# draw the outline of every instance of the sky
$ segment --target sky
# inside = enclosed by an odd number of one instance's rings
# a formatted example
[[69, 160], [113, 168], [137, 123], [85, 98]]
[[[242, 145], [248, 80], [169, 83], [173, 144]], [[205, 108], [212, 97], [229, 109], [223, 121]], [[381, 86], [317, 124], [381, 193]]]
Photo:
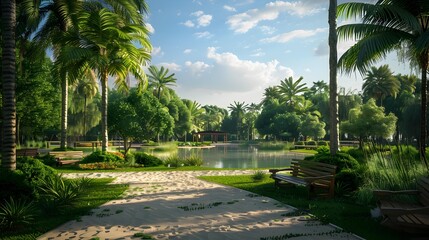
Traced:
[[[168, 67], [169, 73], [174, 73], [177, 80], [177, 86], [173, 87], [181, 98], [194, 100], [203, 105], [215, 105], [226, 108], [234, 102], [260, 103], [263, 98], [264, 88], [279, 85], [281, 80], [290, 77], [298, 79], [301, 75], [309, 88], [317, 81], [329, 82], [328, 14], [328, 0], [290, 0], [278, 1], [244, 0], [147, 0], [150, 11], [145, 22], [151, 33], [150, 39], [153, 47], [151, 65]], [[348, 90], [361, 90], [362, 76], [358, 73], [348, 76], [338, 73], [338, 85]], [[378, 65], [388, 64], [394, 73], [410, 74], [409, 66], [398, 62], [396, 55], [392, 54]], [[351, 46], [353, 42], [338, 41], [338, 55], [340, 56]], [[343, 20], [338, 20], [338, 25], [344, 24]], [[346, 1], [338, 0], [339, 4]]]

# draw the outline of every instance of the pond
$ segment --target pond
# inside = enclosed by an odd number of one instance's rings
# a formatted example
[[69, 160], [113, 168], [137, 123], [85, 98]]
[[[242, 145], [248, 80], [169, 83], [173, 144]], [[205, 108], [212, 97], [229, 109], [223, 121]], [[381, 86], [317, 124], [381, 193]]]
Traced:
[[244, 146], [236, 144], [218, 144], [211, 148], [179, 148], [178, 152], [168, 153], [150, 152], [154, 155], [162, 159], [166, 158], [172, 154], [177, 154], [182, 158], [194, 155], [199, 156], [203, 161], [203, 166], [207, 167], [222, 168], [275, 168], [289, 166], [292, 159], [302, 159], [309, 154], [298, 153], [280, 150], [276, 151], [267, 151], [259, 150], [253, 146]]

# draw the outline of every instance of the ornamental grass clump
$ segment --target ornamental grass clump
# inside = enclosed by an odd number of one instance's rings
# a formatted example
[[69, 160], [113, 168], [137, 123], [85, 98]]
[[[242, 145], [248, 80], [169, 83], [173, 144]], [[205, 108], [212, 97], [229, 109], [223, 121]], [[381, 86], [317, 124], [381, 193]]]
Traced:
[[5, 229], [9, 230], [22, 228], [30, 224], [34, 221], [35, 212], [35, 208], [33, 203], [21, 198], [21, 199], [14, 200], [11, 196], [9, 200], [3, 201], [0, 205], [0, 229]]
[[199, 166], [203, 165], [203, 160], [199, 157], [196, 155], [191, 155], [191, 156], [184, 158], [186, 159], [181, 160], [181, 161], [184, 165], [185, 166]]
[[251, 176], [251, 178], [254, 182], [263, 181], [265, 179], [266, 179], [267, 176], [264, 171], [260, 170], [255, 171]]

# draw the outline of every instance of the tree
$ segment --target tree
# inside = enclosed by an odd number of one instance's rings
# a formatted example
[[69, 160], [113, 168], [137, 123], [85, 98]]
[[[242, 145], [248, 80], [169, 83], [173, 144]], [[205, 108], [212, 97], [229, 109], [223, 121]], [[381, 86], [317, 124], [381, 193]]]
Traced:
[[202, 121], [201, 117], [204, 113], [204, 109], [200, 107], [202, 106], [201, 105], [195, 101], [187, 100], [188, 99], [183, 99], [183, 101], [187, 107], [190, 113], [191, 120], [192, 126], [191, 124], [190, 132], [192, 132], [194, 133], [199, 131], [203, 129], [202, 125]]
[[273, 119], [272, 126], [273, 133], [276, 137], [276, 139], [289, 140], [294, 141], [298, 139], [299, 137], [299, 130], [302, 124], [302, 122], [300, 118], [296, 113], [292, 112], [293, 113], [287, 113], [277, 114]]
[[2, 121], [3, 119], [2, 128], [2, 155], [1, 168], [9, 170], [16, 170], [16, 99], [15, 95], [16, 79], [16, 71], [15, 66], [16, 62], [15, 47], [16, 12], [16, 4], [15, 0], [11, 0], [9, 1], [1, 1], [1, 29], [2, 43], [1, 47], [2, 51], [2, 97], [3, 95], [2, 104]]
[[236, 126], [237, 140], [241, 140], [240, 139], [243, 123], [244, 118], [248, 104], [245, 104], [245, 102], [238, 102], [234, 101], [234, 103], [229, 105], [228, 108], [231, 112], [231, 117], [235, 120], [236, 124]]
[[337, 90], [338, 92], [337, 79], [337, 32], [336, 28], [337, 8], [337, 0], [330, 0], [329, 3], [328, 17], [329, 31], [329, 35], [328, 39], [330, 52], [329, 55], [329, 95], [330, 117], [330, 153], [334, 156], [338, 152], [339, 148], [339, 124], [338, 101], [338, 97]]
[[84, 102], [83, 103], [83, 129], [84, 139], [86, 140], [87, 127], [86, 120], [86, 116], [88, 101], [88, 99], [92, 99], [98, 92], [98, 85], [96, 80], [95, 73], [90, 70], [86, 72], [86, 73], [77, 83], [77, 85], [75, 89], [76, 93], [83, 98]]
[[159, 67], [153, 66], [153, 65], [149, 67], [149, 76], [148, 74], [149, 82], [149, 87], [153, 89], [154, 93], [155, 96], [159, 99], [161, 99], [161, 95], [167, 90], [168, 91], [170, 85], [171, 86], [175, 86], [177, 78], [174, 78], [175, 73], [168, 75], [169, 70], [164, 68], [162, 65], [160, 69], [157, 68]]
[[427, 74], [429, 63], [429, 43], [428, 39], [429, 29], [429, 1], [423, 0], [410, 1], [396, 0], [387, 1], [383, 0], [378, 0], [375, 4], [350, 2], [338, 5], [338, 14], [347, 18], [362, 19], [361, 23], [341, 25], [337, 30], [341, 38], [348, 39], [353, 38], [357, 40], [357, 43], [347, 50], [339, 60], [339, 66], [348, 73], [357, 69], [362, 73], [367, 71], [370, 66], [377, 61], [384, 58], [390, 52], [398, 49], [403, 53], [402, 56], [409, 59], [411, 63], [415, 63], [421, 71], [422, 88], [421, 101], [421, 113], [420, 130], [419, 149], [421, 157], [428, 166], [425, 151], [426, 144], [427, 114]]
[[363, 140], [369, 137], [373, 137], [374, 140], [378, 137], [388, 138], [394, 134], [396, 126], [397, 118], [393, 113], [386, 115], [384, 113], [384, 108], [376, 105], [374, 99], [370, 99], [367, 103], [357, 108], [351, 109], [349, 115], [349, 120], [345, 121], [341, 123], [341, 129], [346, 133], [359, 137], [360, 142], [360, 146], [362, 149]]
[[319, 117], [315, 115], [308, 113], [304, 115], [302, 123], [299, 129], [300, 130], [302, 135], [308, 137], [308, 136], [314, 138], [312, 139], [316, 139], [323, 138], [326, 134], [325, 127], [325, 123], [319, 121]]
[[[81, 13], [79, 19], [79, 29], [74, 29], [68, 32], [62, 40], [69, 45], [61, 53], [60, 59], [79, 70], [85, 67], [96, 70], [101, 83], [102, 101], [101, 109], [102, 111], [102, 152], [107, 151], [108, 137], [107, 113], [108, 97], [108, 88], [107, 83], [109, 75], [115, 77], [115, 85], [125, 87], [127, 74], [131, 72], [139, 82], [140, 90], [146, 83], [146, 77], [141, 67], [150, 59], [151, 46], [148, 37], [148, 30], [143, 25], [127, 24], [121, 16], [106, 9], [101, 9], [88, 12]], [[136, 47], [135, 42], [138, 42], [141, 47]], [[78, 75], [74, 71], [73, 75]]]
[[288, 77], [290, 78], [286, 78], [280, 82], [280, 84], [277, 88], [281, 98], [281, 101], [291, 106], [295, 104], [296, 99], [299, 95], [304, 93], [308, 90], [306, 86], [306, 83], [302, 83], [300, 82], [304, 79], [301, 76], [298, 80], [294, 81], [292, 77]]
[[264, 106], [270, 103], [275, 100], [279, 100], [280, 99], [280, 95], [277, 87], [269, 87], [265, 89], [264, 94], [264, 98], [260, 104]]
[[396, 97], [400, 89], [401, 84], [398, 79], [394, 76], [387, 65], [383, 65], [378, 68], [374, 67], [367, 71], [367, 75], [364, 79], [364, 82], [362, 88], [364, 96], [371, 97], [375, 98], [375, 99], [380, 101], [380, 106], [384, 106], [382, 100], [388, 96]]

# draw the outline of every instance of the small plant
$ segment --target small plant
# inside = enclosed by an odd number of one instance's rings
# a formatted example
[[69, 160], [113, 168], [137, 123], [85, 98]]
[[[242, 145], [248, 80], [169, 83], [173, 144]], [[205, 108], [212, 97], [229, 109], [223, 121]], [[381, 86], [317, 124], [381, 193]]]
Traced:
[[108, 170], [115, 169], [117, 168], [117, 164], [109, 162], [98, 162], [94, 163], [80, 164], [77, 166], [81, 169], [88, 170]]
[[251, 176], [252, 180], [255, 181], [263, 181], [266, 177], [266, 175], [262, 170], [258, 170], [254, 172]]
[[165, 161], [164, 159], [164, 165], [170, 167], [178, 167], [182, 166], [183, 163], [181, 158], [176, 154], [172, 154], [174, 155], [170, 155]]
[[0, 227], [8, 229], [14, 229], [22, 227], [31, 223], [34, 219], [34, 207], [32, 202], [28, 202], [21, 199], [15, 200], [11, 197], [8, 201], [3, 202], [0, 206]]
[[[82, 163], [89, 163], [104, 162], [119, 163], [123, 163], [124, 161], [123, 155], [120, 153], [114, 152], [116, 153], [108, 152], [104, 152], [104, 153], [100, 151], [96, 151], [91, 154], [85, 157], [81, 162]], [[122, 157], [120, 156], [118, 155], [122, 155]]]
[[133, 236], [133, 238], [148, 239], [154, 239], [151, 235], [143, 233], [144, 232], [137, 232], [139, 233], [135, 233]]
[[185, 166], [199, 166], [203, 165], [203, 160], [199, 157], [195, 155], [192, 155], [188, 157], [183, 160], [184, 167]]

